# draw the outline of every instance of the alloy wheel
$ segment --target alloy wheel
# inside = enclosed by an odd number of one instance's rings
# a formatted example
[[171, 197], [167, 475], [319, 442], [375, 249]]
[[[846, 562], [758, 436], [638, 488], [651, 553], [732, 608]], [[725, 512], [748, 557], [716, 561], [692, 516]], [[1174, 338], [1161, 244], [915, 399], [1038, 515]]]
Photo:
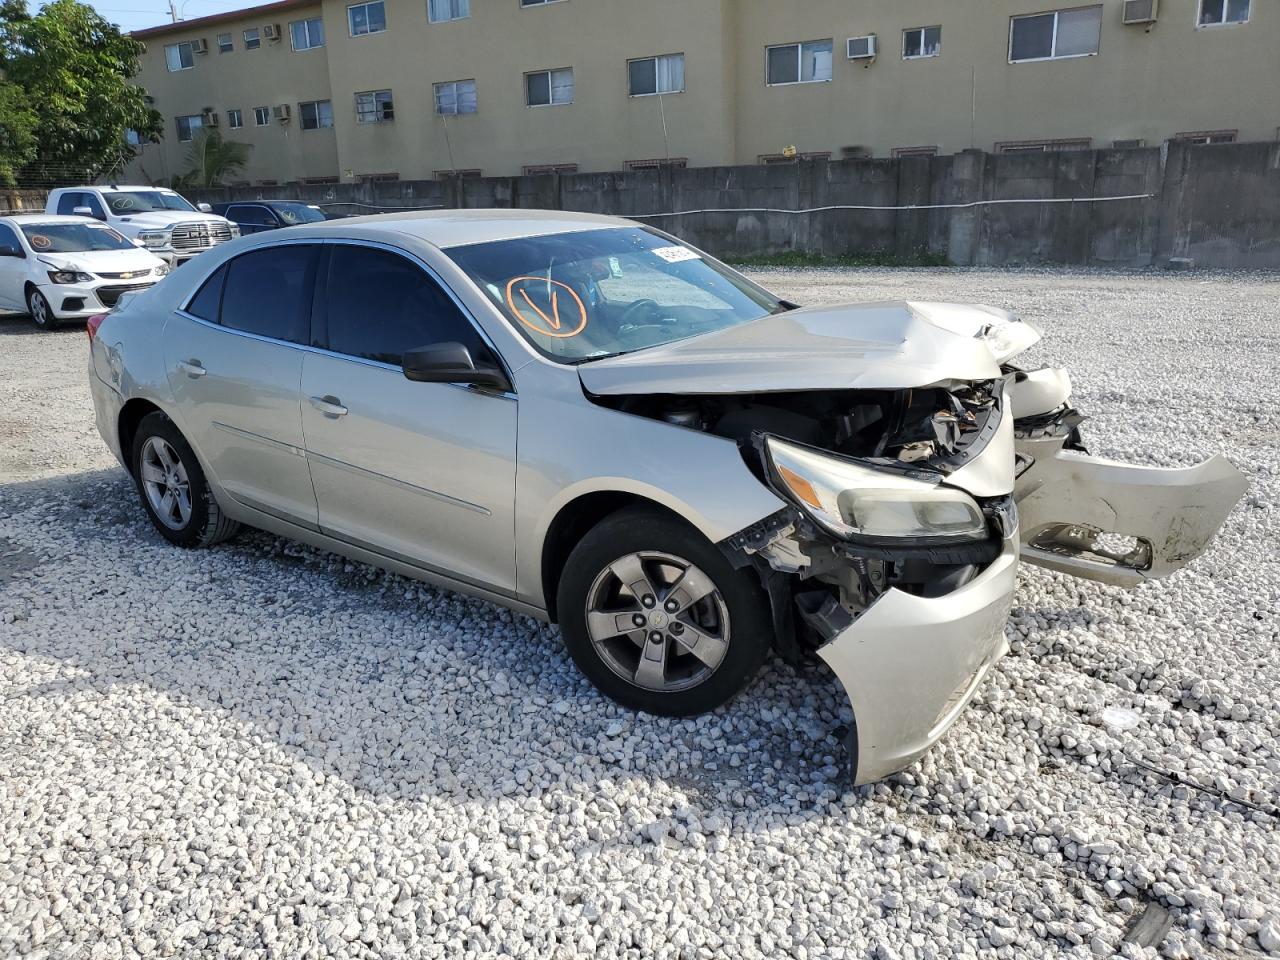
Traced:
[[173, 530], [181, 530], [189, 523], [192, 511], [190, 485], [185, 467], [173, 447], [160, 436], [152, 436], [145, 441], [142, 449], [140, 462], [143, 487], [152, 510], [164, 525]]
[[46, 326], [50, 323], [51, 317], [51, 311], [47, 302], [43, 295], [38, 291], [33, 291], [31, 295], [29, 305], [32, 318], [35, 323], [40, 326]]
[[619, 557], [598, 574], [587, 596], [586, 617], [587, 632], [600, 658], [613, 672], [639, 688], [668, 693], [696, 687], [712, 675], [727, 655], [730, 639], [730, 622], [727, 604], [714, 582], [699, 567], [675, 555], [657, 552], [638, 552]]

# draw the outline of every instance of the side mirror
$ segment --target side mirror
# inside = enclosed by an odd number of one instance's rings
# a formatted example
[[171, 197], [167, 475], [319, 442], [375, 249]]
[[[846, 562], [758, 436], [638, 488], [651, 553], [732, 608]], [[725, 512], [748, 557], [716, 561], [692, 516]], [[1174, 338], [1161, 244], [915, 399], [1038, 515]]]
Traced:
[[92, 208], [85, 206], [78, 206], [73, 208], [73, 215], [88, 217], [96, 219], [102, 219], [95, 214]]
[[210, 204], [206, 202], [199, 202], [197, 205], [197, 209], [204, 213], [212, 213], [212, 208]]
[[442, 342], [414, 349], [405, 353], [402, 358], [402, 369], [406, 379], [422, 382], [472, 384], [506, 392], [511, 390], [511, 384], [502, 369], [490, 364], [476, 364], [468, 348], [457, 342]]
[[17, 248], [10, 246], [0, 246], [0, 257], [25, 258], [24, 252]]

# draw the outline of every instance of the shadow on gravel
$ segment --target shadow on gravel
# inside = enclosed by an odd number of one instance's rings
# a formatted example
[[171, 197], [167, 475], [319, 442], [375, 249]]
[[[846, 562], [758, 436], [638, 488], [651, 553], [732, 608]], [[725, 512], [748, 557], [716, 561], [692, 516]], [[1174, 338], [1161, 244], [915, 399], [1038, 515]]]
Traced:
[[[493, 605], [434, 588], [268, 534], [250, 531], [215, 549], [187, 552], [165, 543], [145, 518], [127, 473], [115, 468], [0, 486], [0, 565], [11, 555], [8, 583], [0, 566], [0, 648], [62, 664], [55, 678], [8, 694], [15, 698], [64, 698], [87, 691], [109, 698], [128, 686], [148, 689], [224, 719], [215, 739], [261, 737], [324, 776], [337, 776], [359, 792], [405, 798], [433, 794], [465, 800], [561, 788], [597, 790], [600, 779], [658, 782], [681, 792], [702, 821], [745, 809], [782, 806], [801, 818], [848, 789], [835, 730], [845, 701], [838, 683], [818, 667], [801, 675], [779, 662], [768, 665], [750, 691], [713, 715], [683, 721], [632, 713], [600, 697], [572, 666], [556, 629]], [[859, 790], [855, 805], [870, 798]]]

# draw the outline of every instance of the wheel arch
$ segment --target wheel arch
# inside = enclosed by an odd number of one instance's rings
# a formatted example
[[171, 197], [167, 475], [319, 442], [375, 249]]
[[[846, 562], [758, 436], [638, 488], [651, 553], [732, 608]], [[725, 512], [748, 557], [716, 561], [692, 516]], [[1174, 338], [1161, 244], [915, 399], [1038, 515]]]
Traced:
[[132, 398], [123, 405], [117, 420], [117, 430], [121, 453], [127, 469], [132, 473], [132, 445], [138, 426], [143, 418], [153, 412], [165, 413], [162, 409], [152, 401], [142, 398]]

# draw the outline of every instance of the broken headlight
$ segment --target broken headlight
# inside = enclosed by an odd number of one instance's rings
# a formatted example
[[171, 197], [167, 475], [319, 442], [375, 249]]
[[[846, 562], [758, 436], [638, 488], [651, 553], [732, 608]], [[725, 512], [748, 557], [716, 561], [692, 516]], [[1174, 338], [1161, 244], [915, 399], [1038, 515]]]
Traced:
[[826, 531], [842, 539], [865, 538], [882, 540], [921, 539], [945, 542], [987, 539], [987, 523], [978, 504], [963, 491], [872, 468], [770, 437], [765, 442], [770, 473], [776, 488]]

